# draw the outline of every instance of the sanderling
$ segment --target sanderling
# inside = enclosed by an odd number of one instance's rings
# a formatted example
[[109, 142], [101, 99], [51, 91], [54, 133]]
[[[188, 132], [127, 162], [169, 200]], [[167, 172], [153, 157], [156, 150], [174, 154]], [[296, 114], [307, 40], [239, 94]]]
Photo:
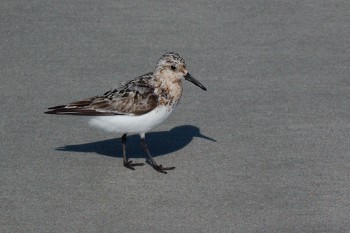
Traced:
[[180, 99], [182, 94], [182, 79], [184, 78], [204, 90], [207, 90], [201, 83], [190, 75], [187, 71], [185, 61], [178, 53], [170, 52], [163, 55], [159, 60], [154, 71], [141, 76], [133, 80], [121, 83], [115, 88], [97, 96], [68, 104], [48, 108], [47, 114], [89, 116], [89, 124], [94, 127], [100, 128], [106, 131], [111, 132], [123, 133], [121, 140], [122, 141], [123, 161], [124, 166], [133, 170], [135, 166], [141, 166], [145, 163], [134, 163], [126, 158], [126, 145], [128, 133], [139, 133], [141, 138], [141, 145], [149, 159], [149, 163], [156, 171], [167, 174], [166, 170], [171, 170], [176, 167], [165, 167], [157, 164], [151, 155], [145, 140], [145, 133], [149, 131], [164, 121], [172, 113]]

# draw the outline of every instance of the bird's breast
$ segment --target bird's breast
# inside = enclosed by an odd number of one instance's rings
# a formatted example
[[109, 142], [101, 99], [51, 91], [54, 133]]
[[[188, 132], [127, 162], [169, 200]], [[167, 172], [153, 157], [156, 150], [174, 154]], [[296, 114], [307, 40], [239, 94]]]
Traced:
[[159, 105], [169, 106], [173, 106], [173, 109], [179, 101], [182, 95], [182, 85], [181, 80], [174, 80], [176, 81], [171, 80], [167, 80], [160, 83], [159, 88], [158, 86], [155, 90], [156, 93], [159, 97]]

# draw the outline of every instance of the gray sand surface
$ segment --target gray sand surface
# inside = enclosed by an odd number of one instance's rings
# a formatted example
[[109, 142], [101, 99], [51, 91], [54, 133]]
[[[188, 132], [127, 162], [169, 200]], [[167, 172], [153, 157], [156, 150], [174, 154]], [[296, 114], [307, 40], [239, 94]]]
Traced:
[[[350, 232], [350, 0], [326, 1], [313, 0], [299, 1], [250, 0], [196, 1], [130, 1], [104, 0], [98, 1], [2, 0], [0, 4], [0, 127], [0, 232], [253, 232]], [[163, 124], [145, 136], [158, 163], [177, 168], [165, 175], [156, 172], [148, 164], [133, 171], [123, 168], [121, 154], [120, 135], [108, 134], [89, 127], [78, 117], [44, 115], [46, 108], [103, 93], [121, 82], [152, 71], [161, 55], [169, 51], [178, 52], [185, 58], [189, 72], [209, 89], [205, 92], [188, 82], [184, 82], [184, 93], [180, 104], [172, 116]], [[139, 145], [139, 135], [129, 135], [128, 154], [134, 161], [145, 162], [145, 156]]]

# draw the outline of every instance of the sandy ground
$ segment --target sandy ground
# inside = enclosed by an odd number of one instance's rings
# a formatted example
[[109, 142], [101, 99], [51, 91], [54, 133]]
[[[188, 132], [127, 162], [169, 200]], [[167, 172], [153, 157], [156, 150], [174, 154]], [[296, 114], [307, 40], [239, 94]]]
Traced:
[[[94, 1], [53, 1], [47, 0], [25, 1], [3, 0], [0, 4], [0, 109], [1, 140], [0, 149], [0, 232], [249, 232], [350, 232], [350, 76], [350, 1], [269, 1], [265, 0], [231, 1], [150, 1], [140, 2], [108, 0]], [[160, 164], [177, 167], [167, 175], [159, 174], [148, 165], [132, 171], [122, 167], [120, 135], [107, 134], [91, 128], [78, 117], [43, 115], [46, 108], [103, 93], [121, 82], [153, 70], [159, 57], [167, 51], [176, 51], [185, 58], [190, 73], [208, 88], [206, 92], [186, 81], [181, 102], [176, 111], [166, 122], [146, 135], [152, 153]], [[128, 143], [128, 155], [138, 162], [145, 162], [145, 156], [139, 145], [139, 135], [130, 135]]]

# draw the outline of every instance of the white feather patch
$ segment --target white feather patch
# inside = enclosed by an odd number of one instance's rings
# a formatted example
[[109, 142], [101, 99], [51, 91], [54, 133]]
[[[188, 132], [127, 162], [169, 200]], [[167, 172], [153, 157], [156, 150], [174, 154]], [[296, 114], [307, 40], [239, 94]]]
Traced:
[[151, 111], [145, 114], [137, 116], [124, 115], [108, 116], [99, 116], [91, 117], [88, 122], [92, 126], [101, 129], [108, 132], [125, 133], [134, 133], [147, 132], [160, 124], [169, 117], [174, 108], [169, 108], [165, 106], [159, 106]]

